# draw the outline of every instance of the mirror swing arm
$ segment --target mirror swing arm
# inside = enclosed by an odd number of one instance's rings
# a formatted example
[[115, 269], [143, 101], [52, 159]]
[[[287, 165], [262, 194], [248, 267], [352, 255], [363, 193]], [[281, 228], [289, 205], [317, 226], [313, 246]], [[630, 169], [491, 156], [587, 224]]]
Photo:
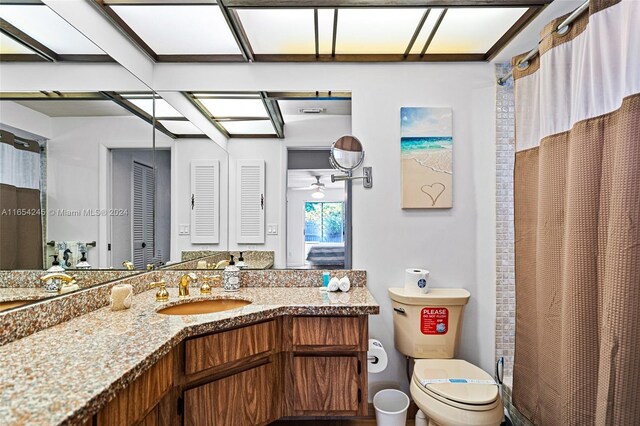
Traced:
[[352, 180], [363, 179], [363, 187], [369, 189], [367, 188], [372, 188], [373, 184], [372, 177], [372, 166], [363, 167], [363, 176], [351, 176], [352, 172], [350, 171], [344, 172], [347, 174], [341, 175], [337, 175], [331, 174], [331, 182], [344, 181]]
[[364, 188], [372, 188], [373, 184], [372, 175], [372, 167], [363, 167], [363, 176], [352, 176], [353, 171], [363, 163], [365, 154], [362, 145], [358, 139], [353, 136], [343, 136], [333, 143], [330, 152], [329, 162], [332, 167], [345, 173], [344, 175], [331, 175], [331, 182], [342, 181], [348, 181], [362, 179]]

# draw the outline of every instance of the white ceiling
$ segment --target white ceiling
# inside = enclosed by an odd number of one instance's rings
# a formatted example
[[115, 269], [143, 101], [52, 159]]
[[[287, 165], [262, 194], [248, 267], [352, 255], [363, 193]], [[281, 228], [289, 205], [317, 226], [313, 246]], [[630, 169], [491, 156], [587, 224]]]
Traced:
[[332, 183], [329, 175], [339, 173], [335, 170], [331, 169], [319, 169], [317, 170], [288, 170], [288, 179], [287, 184], [288, 188], [302, 188], [309, 187], [311, 184], [316, 182], [315, 176], [321, 176], [320, 182], [325, 184], [325, 189], [339, 189], [344, 188], [344, 182], [338, 182]]
[[[351, 115], [351, 100], [279, 100], [278, 102], [283, 116], [300, 115], [308, 116], [309, 118], [318, 117], [329, 115]], [[323, 108], [326, 110], [322, 113], [316, 114], [299, 113], [300, 108]]]
[[16, 103], [51, 117], [76, 117], [99, 116], [127, 116], [132, 114], [112, 101], [108, 100], [30, 100], [26, 101], [16, 101]]
[[584, 3], [584, 0], [555, 0], [550, 4], [523, 30], [491, 61], [494, 62], [510, 62], [512, 57], [529, 51], [536, 47], [540, 39], [540, 33], [547, 23], [558, 17], [571, 12]]

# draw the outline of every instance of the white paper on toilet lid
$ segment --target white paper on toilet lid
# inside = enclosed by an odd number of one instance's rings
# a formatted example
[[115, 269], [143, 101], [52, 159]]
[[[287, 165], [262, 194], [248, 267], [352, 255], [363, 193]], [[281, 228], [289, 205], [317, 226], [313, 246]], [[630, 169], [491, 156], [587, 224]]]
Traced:
[[475, 384], [494, 385], [498, 384], [493, 380], [468, 379], [466, 378], [438, 378], [436, 379], [425, 379], [421, 380], [421, 385], [425, 386], [429, 384], [440, 384], [444, 383], [459, 384]]
[[481, 405], [493, 403], [498, 397], [498, 386], [490, 375], [478, 367], [463, 360], [449, 359], [424, 359], [415, 361], [414, 372], [414, 381], [426, 391], [435, 393], [450, 400], [465, 404]]

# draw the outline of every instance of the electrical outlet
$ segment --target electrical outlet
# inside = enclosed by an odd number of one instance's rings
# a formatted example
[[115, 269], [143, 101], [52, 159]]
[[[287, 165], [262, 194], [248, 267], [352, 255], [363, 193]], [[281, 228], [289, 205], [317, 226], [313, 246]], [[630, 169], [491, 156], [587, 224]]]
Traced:
[[268, 224], [267, 227], [267, 235], [278, 235], [278, 225], [276, 224]]
[[189, 235], [190, 233], [190, 228], [189, 224], [180, 224], [179, 227], [179, 235]]

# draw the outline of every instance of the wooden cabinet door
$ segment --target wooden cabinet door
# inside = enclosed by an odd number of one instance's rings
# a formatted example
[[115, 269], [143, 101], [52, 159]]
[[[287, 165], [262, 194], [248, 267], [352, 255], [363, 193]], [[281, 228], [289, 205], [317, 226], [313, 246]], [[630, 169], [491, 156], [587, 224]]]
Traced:
[[281, 395], [276, 395], [277, 377], [273, 363], [269, 363], [203, 385], [184, 392], [184, 424], [188, 426], [194, 425], [213, 426], [253, 426], [264, 425], [280, 417], [279, 405], [281, 400]]
[[134, 425], [142, 421], [148, 412], [157, 405], [164, 395], [173, 385], [173, 352], [170, 352], [126, 388], [118, 393], [97, 415], [96, 422], [97, 426], [112, 426]]
[[361, 398], [358, 358], [354, 356], [294, 356], [293, 361], [294, 378], [293, 395], [293, 407], [295, 415], [357, 415]]

